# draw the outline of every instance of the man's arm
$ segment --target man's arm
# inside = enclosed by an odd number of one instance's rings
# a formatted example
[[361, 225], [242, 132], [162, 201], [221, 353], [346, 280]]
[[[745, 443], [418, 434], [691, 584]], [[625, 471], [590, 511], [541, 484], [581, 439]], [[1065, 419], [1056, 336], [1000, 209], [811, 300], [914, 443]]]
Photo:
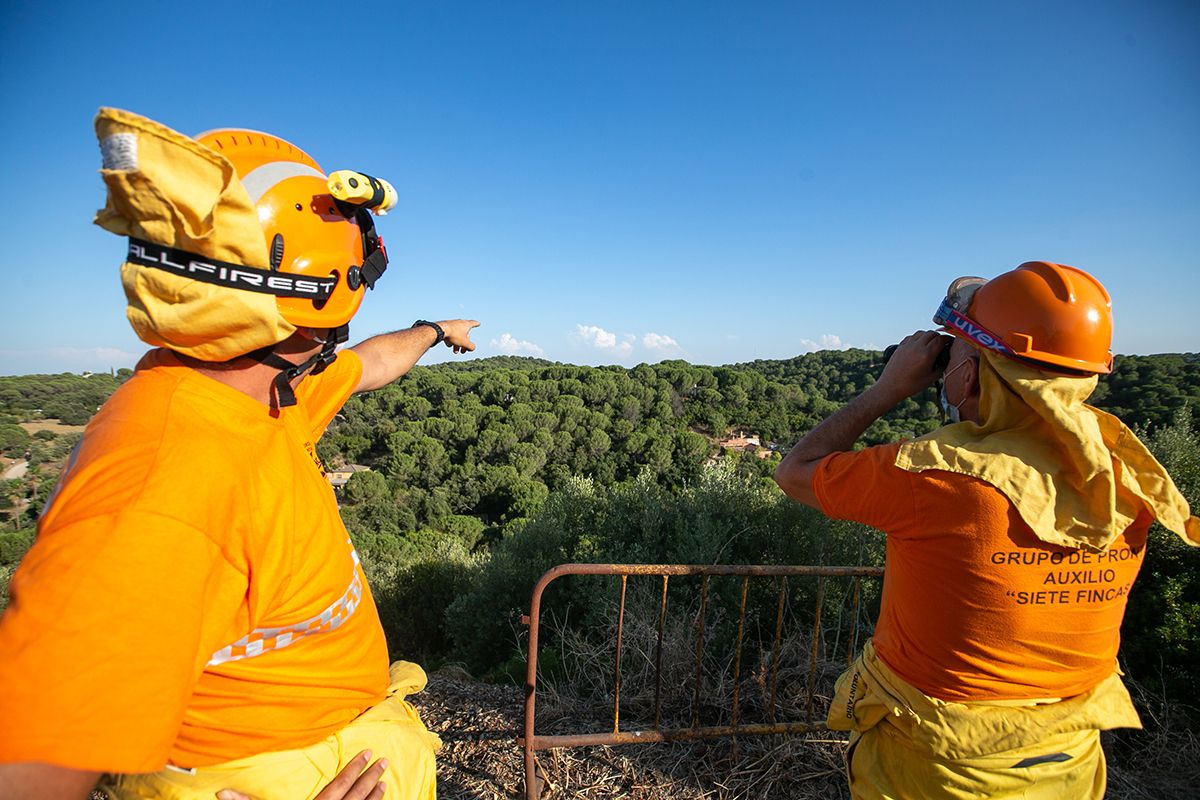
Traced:
[[820, 510], [820, 505], [813, 488], [813, 478], [819, 462], [832, 453], [850, 450], [857, 439], [873, 422], [906, 398], [923, 390], [937, 380], [938, 372], [932, 364], [945, 345], [940, 335], [932, 331], [918, 331], [904, 339], [888, 363], [877, 382], [827, 418], [805, 435], [791, 450], [776, 469], [774, 480], [790, 498]]
[[26, 762], [0, 764], [0, 799], [19, 798], [23, 800], [84, 800], [99, 779], [101, 773], [74, 769], [45, 763]]
[[[370, 391], [384, 386], [405, 374], [436, 341], [437, 335], [432, 327], [425, 325], [415, 327], [369, 338], [350, 348], [359, 356], [364, 371], [354, 392]], [[444, 343], [456, 353], [474, 351], [475, 345], [470, 339], [470, 331], [479, 325], [479, 321], [456, 319], [437, 322], [445, 333]]]

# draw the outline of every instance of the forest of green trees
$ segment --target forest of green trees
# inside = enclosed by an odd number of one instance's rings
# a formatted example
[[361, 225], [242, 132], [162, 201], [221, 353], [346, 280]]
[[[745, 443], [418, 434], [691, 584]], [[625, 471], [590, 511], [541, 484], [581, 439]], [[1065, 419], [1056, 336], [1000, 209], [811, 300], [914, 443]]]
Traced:
[[[478, 675], [511, 675], [519, 655], [516, 619], [527, 604], [531, 585], [546, 568], [566, 561], [882, 564], [882, 539], [856, 526], [833, 522], [784, 498], [768, 477], [785, 449], [813, 425], [873, 382], [881, 369], [880, 352], [851, 349], [716, 367], [671, 361], [631, 368], [570, 366], [533, 359], [501, 357], [414, 368], [405, 378], [380, 390], [351, 398], [317, 446], [328, 468], [362, 465], [340, 492], [341, 512], [367, 568], [394, 654], [427, 662], [458, 661]], [[0, 377], [0, 452], [11, 457], [30, 453], [30, 476], [2, 486], [11, 532], [0, 534], [0, 581], [5, 582], [33, 536], [36, 512], [75, 437], [40, 431], [32, 437], [15, 423], [44, 418], [84, 422], [129, 373], [114, 375]], [[1123, 659], [1135, 677], [1177, 687], [1200, 676], [1200, 567], [1195, 554], [1158, 530], [1131, 604]], [[1195, 507], [1200, 506], [1197, 419], [1200, 402], [1200, 355], [1119, 356], [1113, 374], [1102, 379], [1092, 401], [1139, 429]], [[865, 445], [919, 435], [942, 424], [933, 389], [902, 404], [867, 430]], [[762, 447], [753, 453], [721, 448], [719, 440], [734, 432], [758, 436]]]

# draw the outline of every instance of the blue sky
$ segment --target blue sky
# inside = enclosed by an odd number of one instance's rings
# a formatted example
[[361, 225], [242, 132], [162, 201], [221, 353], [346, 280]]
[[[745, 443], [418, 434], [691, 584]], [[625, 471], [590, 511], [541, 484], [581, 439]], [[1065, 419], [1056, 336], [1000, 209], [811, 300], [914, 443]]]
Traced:
[[500, 2], [201, 4], [6, 3], [0, 21], [5, 122], [0, 128], [0, 178], [8, 201], [0, 218], [0, 264], [6, 288], [0, 374], [129, 367], [144, 348], [125, 323], [118, 271], [124, 244], [89, 221], [105, 200], [91, 118], [101, 104], [129, 108], [189, 134], [219, 127], [250, 127], [292, 139], [328, 169], [353, 168], [389, 178], [401, 193], [400, 207], [379, 223], [393, 263], [352, 326], [352, 339], [408, 325], [416, 318], [476, 317], [479, 356], [511, 352], [582, 364], [654, 362], [671, 357], [718, 365], [845, 346], [882, 347], [928, 322], [949, 280], [964, 273], [991, 276], [1032, 258], [1070, 263], [1096, 274], [1114, 295], [1117, 353], [1200, 351], [1200, 6], [1194, 2], [917, 2], [900, 3]]

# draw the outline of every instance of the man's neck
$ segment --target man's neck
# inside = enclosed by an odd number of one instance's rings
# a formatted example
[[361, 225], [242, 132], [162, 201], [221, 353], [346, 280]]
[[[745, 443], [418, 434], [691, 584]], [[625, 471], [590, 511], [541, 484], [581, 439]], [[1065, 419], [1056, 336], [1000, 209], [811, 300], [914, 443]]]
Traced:
[[207, 362], [179, 354], [180, 361], [186, 366], [198, 373], [228, 386], [267, 406], [271, 404], [272, 383], [278, 374], [278, 370], [246, 357], [241, 357], [228, 362]]
[[[264, 364], [249, 356], [241, 356], [226, 362], [209, 362], [176, 353], [181, 362], [198, 373], [224, 384], [269, 407], [272, 399], [272, 384], [280, 373], [277, 368]], [[273, 352], [292, 364], [300, 364], [319, 351], [320, 345], [307, 338], [294, 334], [290, 338], [276, 345]], [[294, 389], [305, 376], [301, 375], [289, 381]]]

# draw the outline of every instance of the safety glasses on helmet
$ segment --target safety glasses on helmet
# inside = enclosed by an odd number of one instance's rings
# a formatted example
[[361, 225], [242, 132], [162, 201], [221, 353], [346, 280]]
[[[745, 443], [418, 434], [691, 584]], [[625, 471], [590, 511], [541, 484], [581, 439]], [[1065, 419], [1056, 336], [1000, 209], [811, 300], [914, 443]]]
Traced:
[[963, 276], [952, 281], [944, 298], [933, 317], [935, 323], [983, 348], [1012, 357], [1016, 357], [1015, 352], [1004, 342], [1000, 336], [987, 329], [966, 314], [972, 299], [980, 287], [987, 283], [986, 279], [973, 276]]

